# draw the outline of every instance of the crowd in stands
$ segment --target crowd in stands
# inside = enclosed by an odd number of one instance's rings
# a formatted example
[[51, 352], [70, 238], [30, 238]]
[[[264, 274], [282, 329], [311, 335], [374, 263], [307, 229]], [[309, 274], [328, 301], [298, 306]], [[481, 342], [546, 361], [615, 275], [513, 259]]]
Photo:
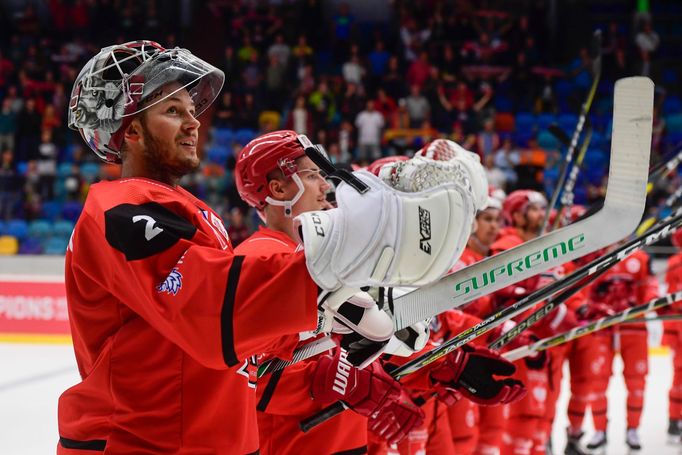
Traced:
[[[323, 144], [334, 162], [362, 166], [383, 155], [410, 154], [435, 137], [448, 137], [480, 155], [492, 184], [509, 191], [522, 187], [551, 192], [566, 148], [547, 129], [555, 122], [569, 137], [576, 125], [580, 107], [592, 82], [590, 36], [574, 38], [584, 44], [572, 60], [561, 60], [548, 49], [544, 9], [509, 7], [503, 2], [438, 1], [427, 2], [391, 1], [392, 19], [382, 23], [361, 21], [348, 5], [341, 4], [330, 14], [320, 0], [305, 0], [286, 2], [214, 1], [189, 11], [185, 2], [110, 0], [45, 0], [12, 10], [4, 3], [0, 15], [0, 197], [0, 251], [17, 249], [21, 253], [62, 253], [91, 183], [118, 177], [119, 168], [99, 162], [65, 122], [72, 82], [87, 58], [103, 46], [140, 38], [156, 39], [166, 47], [189, 46], [177, 39], [192, 30], [209, 34], [217, 30], [199, 30], [197, 8], [206, 8], [223, 25], [218, 31], [221, 57], [213, 62], [227, 74], [226, 86], [215, 107], [201, 121], [210, 134], [204, 143], [202, 168], [181, 183], [223, 213], [235, 244], [253, 228], [255, 217], [239, 199], [232, 177], [236, 155], [245, 143], [260, 133], [287, 127], [309, 136], [312, 141]], [[675, 92], [676, 71], [662, 69], [656, 61], [666, 41], [656, 33], [652, 15], [639, 15], [636, 21], [600, 23], [603, 33], [603, 75], [590, 117], [593, 134], [576, 192], [577, 202], [589, 204], [603, 196], [608, 159], [613, 81], [628, 74], [651, 76], [658, 85], [653, 152], [658, 161], [682, 141], [682, 102]]]

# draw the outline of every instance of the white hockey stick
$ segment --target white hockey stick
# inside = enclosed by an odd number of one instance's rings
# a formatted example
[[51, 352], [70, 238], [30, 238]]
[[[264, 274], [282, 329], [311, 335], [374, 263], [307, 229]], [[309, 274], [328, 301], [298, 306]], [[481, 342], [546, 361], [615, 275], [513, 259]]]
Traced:
[[[535, 354], [540, 351], [565, 343], [588, 334], [620, 323], [627, 322], [633, 318], [646, 313], [671, 304], [682, 299], [682, 291], [678, 291], [659, 298], [653, 299], [647, 303], [630, 308], [624, 311], [611, 316], [604, 317], [591, 322], [583, 326], [574, 328], [566, 332], [550, 337], [543, 339], [526, 346], [522, 346], [516, 349], [504, 353], [503, 357], [510, 361], [514, 361]], [[646, 322], [646, 319], [638, 319], [638, 322]]]
[[395, 299], [393, 309], [396, 331], [403, 328], [469, 302], [544, 271], [584, 255], [622, 239], [637, 227], [644, 211], [652, 128], [653, 96], [653, 82], [646, 77], [631, 77], [617, 81], [614, 93], [614, 105], [613, 128], [608, 186], [603, 208], [590, 217], [549, 233], [449, 275], [434, 284], [417, 289]]

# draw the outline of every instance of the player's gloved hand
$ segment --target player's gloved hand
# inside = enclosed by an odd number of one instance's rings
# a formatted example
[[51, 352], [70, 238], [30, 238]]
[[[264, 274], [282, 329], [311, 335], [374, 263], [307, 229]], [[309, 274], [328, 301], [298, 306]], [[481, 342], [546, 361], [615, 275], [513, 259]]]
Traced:
[[370, 188], [362, 194], [346, 183], [339, 184], [336, 194], [338, 209], [307, 212], [295, 218], [304, 247], [308, 271], [317, 284], [324, 290], [336, 290], [343, 286], [359, 288], [365, 286], [395, 286], [404, 285], [421, 286], [437, 280], [449, 270], [462, 253], [471, 229], [475, 210], [471, 190], [462, 186], [459, 182], [440, 182], [435, 186], [412, 194], [394, 190], [369, 172], [359, 171], [353, 174]]
[[455, 142], [447, 139], [437, 139], [418, 151], [414, 156], [422, 156], [439, 161], [448, 161], [452, 163], [456, 163], [464, 169], [466, 176], [472, 187], [477, 211], [481, 209], [487, 204], [488, 191], [488, 186], [487, 179], [484, 168], [481, 164], [479, 155], [465, 149]]
[[576, 311], [577, 318], [581, 321], [591, 321], [597, 319], [614, 315], [615, 313], [611, 306], [603, 303], [597, 302], [590, 302], [579, 307]]
[[537, 322], [533, 327], [532, 333], [541, 338], [551, 337], [569, 330], [577, 326], [578, 324], [578, 318], [575, 312], [569, 308], [566, 304], [561, 303], [544, 317]]
[[384, 371], [381, 365], [375, 362], [364, 369], [359, 369], [351, 365], [346, 358], [346, 353], [341, 349], [337, 349], [334, 356], [328, 355], [322, 356], [318, 359], [311, 385], [311, 393], [314, 399], [326, 403], [342, 401], [349, 407], [361, 415], [369, 417], [374, 415], [382, 408], [399, 399], [402, 388], [400, 384]]
[[[533, 332], [528, 330], [522, 332], [508, 344], [509, 351], [517, 348], [527, 346], [541, 339]], [[523, 359], [529, 369], [535, 370], [539, 370], [545, 367], [548, 362], [548, 356], [546, 350], [542, 350], [531, 356], [528, 356]]]
[[375, 342], [387, 342], [394, 333], [394, 323], [390, 315], [380, 309], [372, 297], [367, 293], [353, 288], [343, 287], [335, 291], [323, 291], [318, 298], [318, 305], [320, 316], [317, 333], [324, 332], [349, 333], [349, 329]]
[[[526, 389], [520, 381], [509, 378], [515, 371], [516, 367], [497, 353], [488, 349], [466, 345], [449, 354], [442, 362], [430, 372], [431, 380], [435, 385], [439, 384], [457, 390], [465, 397], [478, 404], [487, 405], [507, 404], [516, 401], [525, 395]], [[494, 376], [501, 376], [506, 378], [498, 379]]]
[[414, 429], [420, 426], [424, 420], [424, 412], [413, 402], [405, 391], [401, 390], [400, 397], [386, 406], [379, 410], [377, 414], [369, 419], [368, 423], [368, 427], [371, 432], [377, 436], [385, 440], [390, 444], [397, 444], [409, 434]]

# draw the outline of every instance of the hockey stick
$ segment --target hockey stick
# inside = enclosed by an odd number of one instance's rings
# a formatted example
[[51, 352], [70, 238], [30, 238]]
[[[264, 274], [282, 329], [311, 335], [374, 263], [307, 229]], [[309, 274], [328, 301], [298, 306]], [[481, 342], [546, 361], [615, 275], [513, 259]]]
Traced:
[[[546, 305], [536, 311], [520, 322], [511, 330], [501, 336], [489, 345], [489, 348], [497, 350], [508, 344], [519, 335], [522, 331], [527, 329], [545, 316], [559, 304], [564, 302], [567, 298], [576, 293], [579, 289], [584, 287], [595, 280], [604, 272], [617, 263], [615, 262], [600, 270], [601, 272], [593, 274], [579, 284], [576, 284], [577, 288], [575, 291], [560, 301], [553, 301], [554, 304], [548, 309]], [[652, 187], [651, 183], [657, 177], [662, 177], [657, 168], [650, 171], [648, 190]], [[656, 221], [656, 217], [651, 217], [646, 230], [637, 233], [638, 238], [644, 236]], [[663, 237], [651, 239], [652, 243], [659, 242]], [[639, 246], [639, 248], [650, 245], [650, 243], [644, 243]], [[642, 223], [638, 229], [642, 228]], [[667, 237], [668, 233], [663, 236]]]
[[592, 84], [588, 93], [587, 97], [582, 105], [578, 121], [572, 136], [571, 141], [566, 153], [559, 177], [542, 224], [541, 233], [546, 231], [549, 221], [549, 215], [552, 209], [556, 204], [560, 194], [564, 188], [569, 170], [573, 164], [573, 157], [580, 136], [595, 95], [599, 82], [601, 74], [601, 30], [595, 30], [592, 40], [593, 66], [592, 71]]
[[548, 233], [516, 247], [455, 272], [430, 285], [422, 287], [396, 298], [392, 304], [396, 331], [450, 309], [457, 307], [483, 296], [613, 243], [630, 234], [636, 228], [644, 210], [647, 173], [650, 149], [652, 112], [653, 106], [653, 84], [648, 78], [634, 77], [618, 80], [615, 88], [613, 136], [608, 185], [603, 208], [593, 215], [560, 229]]
[[337, 345], [331, 336], [324, 336], [324, 337], [317, 339], [298, 348], [294, 352], [290, 361], [274, 358], [264, 361], [258, 368], [257, 377], [259, 378], [266, 374], [281, 370], [290, 365], [313, 356], [329, 350], [335, 348]]
[[523, 346], [503, 354], [504, 358], [510, 361], [514, 361], [534, 354], [538, 352], [570, 341], [583, 336], [614, 325], [648, 312], [671, 304], [682, 299], [682, 291], [678, 291], [659, 298], [653, 299], [647, 303], [630, 308], [624, 311], [611, 316], [600, 318], [583, 326], [574, 328], [568, 331], [558, 335], [540, 340], [527, 346]]
[[[603, 208], [593, 216], [542, 236], [449, 275], [434, 284], [420, 288], [395, 299], [392, 304], [396, 331], [496, 291], [509, 285], [618, 241], [635, 230], [644, 208], [652, 124], [653, 100], [653, 83], [648, 78], [634, 77], [618, 80], [614, 92], [614, 114], [611, 157], [608, 186]], [[453, 351], [474, 338], [490, 330], [529, 307], [520, 307], [520, 301], [485, 320], [431, 351], [421, 355], [391, 373], [396, 379], [416, 371]], [[301, 429], [305, 431], [343, 411], [344, 405], [339, 402], [329, 406], [317, 414], [301, 422]], [[554, 287], [550, 285], [552, 291], [533, 301], [531, 305], [543, 300], [566, 285]], [[603, 229], [615, 220], [619, 221], [610, 229]], [[537, 296], [534, 292], [525, 302]]]
[[574, 198], [574, 191], [577, 179], [579, 173], [592, 137], [593, 132], [592, 127], [588, 124], [588, 128], [576, 159], [575, 165], [572, 168], [563, 190], [559, 206], [557, 207], [554, 221], [552, 225], [552, 230], [556, 229], [563, 223], [567, 221], [565, 218], [569, 218], [566, 214], [570, 213], [570, 209], [573, 204]]
[[641, 323], [661, 321], [661, 322], [670, 321], [678, 321], [682, 320], [682, 314], [670, 314], [666, 315], [662, 315], [653, 317], [647, 317], [633, 318], [626, 321], [621, 322], [621, 324], [628, 324]]

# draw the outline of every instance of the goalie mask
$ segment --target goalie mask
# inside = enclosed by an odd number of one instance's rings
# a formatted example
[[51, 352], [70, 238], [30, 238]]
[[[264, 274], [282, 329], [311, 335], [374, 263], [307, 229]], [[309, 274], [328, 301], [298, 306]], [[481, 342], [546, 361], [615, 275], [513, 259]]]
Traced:
[[[188, 50], [179, 48], [167, 49], [152, 41], [141, 40], [104, 48], [84, 65], [73, 86], [68, 111], [68, 124], [71, 129], [78, 130], [89, 147], [102, 159], [109, 162], [120, 163], [124, 132], [136, 114], [162, 101], [185, 88], [195, 104], [195, 116], [199, 116], [217, 97], [224, 82], [224, 73], [220, 70], [191, 54]], [[158, 89], [171, 82], [179, 82], [180, 88], [161, 97]]]
[[[306, 155], [306, 149], [312, 148], [326, 157], [325, 149], [320, 145], [313, 145], [307, 137], [290, 130], [281, 130], [262, 135], [248, 143], [242, 150], [238, 156], [235, 170], [235, 178], [236, 186], [241, 198], [261, 213], [267, 204], [283, 206], [286, 216], [291, 216], [293, 212], [293, 206], [301, 197], [305, 190], [303, 183], [297, 174], [299, 170], [295, 160]], [[290, 200], [282, 201], [272, 198], [268, 187], [268, 175], [274, 170], [280, 170], [285, 178], [291, 178], [298, 187], [298, 193]]]

